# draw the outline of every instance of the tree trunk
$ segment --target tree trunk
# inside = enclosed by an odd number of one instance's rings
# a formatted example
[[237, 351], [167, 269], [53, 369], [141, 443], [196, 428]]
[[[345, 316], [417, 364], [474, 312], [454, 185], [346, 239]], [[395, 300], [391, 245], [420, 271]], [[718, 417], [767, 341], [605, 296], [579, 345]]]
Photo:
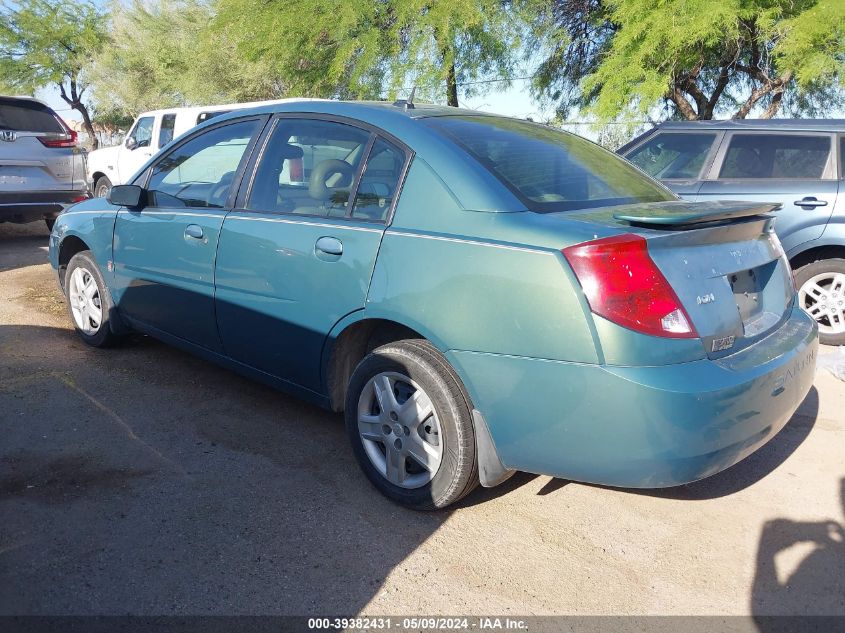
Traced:
[[72, 108], [78, 111], [81, 115], [83, 119], [83, 126], [90, 140], [91, 151], [98, 149], [99, 145], [99, 142], [94, 130], [88, 111], [85, 105], [78, 101], [77, 103], [72, 105]]
[[446, 79], [447, 85], [447, 105], [449, 106], [458, 107], [458, 98], [456, 78], [456, 72], [454, 63], [452, 63], [448, 66]]

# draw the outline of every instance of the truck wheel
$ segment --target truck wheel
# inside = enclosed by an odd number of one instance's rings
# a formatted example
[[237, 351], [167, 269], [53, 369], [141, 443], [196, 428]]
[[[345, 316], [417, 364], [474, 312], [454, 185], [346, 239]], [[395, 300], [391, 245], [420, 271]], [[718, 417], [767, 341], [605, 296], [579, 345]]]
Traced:
[[443, 356], [428, 342], [420, 340], [405, 340], [378, 347], [365, 357], [354, 371], [349, 383], [345, 405], [346, 428], [358, 463], [372, 484], [388, 498], [411, 509], [428, 510], [443, 508], [461, 499], [478, 485], [478, 475], [475, 436], [469, 400], [456, 374]]
[[94, 191], [94, 197], [101, 198], [106, 198], [112, 186], [112, 184], [108, 177], [102, 176], [96, 180]]
[[64, 288], [69, 311], [77, 333], [84, 342], [94, 347], [108, 347], [118, 342], [122, 337], [112, 331], [110, 321], [114, 308], [107, 286], [97, 265], [89, 251], [81, 251], [72, 257], [66, 269]]
[[816, 261], [806, 265], [795, 271], [794, 276], [797, 288], [800, 307], [817, 321], [819, 329], [819, 336], [821, 344], [837, 346], [845, 344], [845, 259], [832, 258]]

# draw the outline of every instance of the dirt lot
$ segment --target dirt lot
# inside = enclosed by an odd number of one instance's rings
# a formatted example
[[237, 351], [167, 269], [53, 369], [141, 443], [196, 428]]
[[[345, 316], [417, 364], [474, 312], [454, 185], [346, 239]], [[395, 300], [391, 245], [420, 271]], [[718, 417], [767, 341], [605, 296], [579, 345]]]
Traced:
[[845, 614], [845, 383], [819, 371], [816, 386], [786, 429], [750, 459], [707, 481], [666, 491], [636, 493], [520, 474], [499, 489], [478, 491], [453, 512], [418, 514], [398, 508], [378, 495], [358, 471], [347, 445], [340, 418], [141, 336], [109, 352], [87, 349], [74, 335], [46, 259], [46, 231], [39, 225], [0, 227], [0, 613], [5, 614], [474, 614], [775, 614]]

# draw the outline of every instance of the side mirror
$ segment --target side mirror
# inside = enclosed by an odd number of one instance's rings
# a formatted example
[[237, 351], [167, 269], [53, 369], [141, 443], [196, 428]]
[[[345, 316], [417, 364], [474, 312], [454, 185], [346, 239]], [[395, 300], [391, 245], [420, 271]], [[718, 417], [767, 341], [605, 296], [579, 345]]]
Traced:
[[113, 205], [137, 209], [143, 207], [145, 202], [145, 191], [142, 187], [135, 185], [116, 185], [111, 188], [107, 198], [108, 202]]
[[137, 140], [133, 137], [129, 137], [125, 140], [124, 144], [126, 148], [130, 150], [134, 150], [138, 145]]

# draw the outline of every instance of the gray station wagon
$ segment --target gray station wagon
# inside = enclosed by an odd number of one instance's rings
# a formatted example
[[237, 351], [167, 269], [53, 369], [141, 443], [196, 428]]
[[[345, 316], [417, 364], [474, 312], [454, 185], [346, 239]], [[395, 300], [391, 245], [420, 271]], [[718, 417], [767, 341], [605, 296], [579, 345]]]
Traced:
[[733, 120], [696, 122], [665, 122], [618, 150], [627, 159], [686, 199], [696, 201], [723, 199], [782, 203], [783, 209], [776, 214], [775, 228], [793, 268], [801, 306], [818, 321], [821, 343], [845, 345], [845, 200], [843, 160], [845, 153], [845, 120]]

